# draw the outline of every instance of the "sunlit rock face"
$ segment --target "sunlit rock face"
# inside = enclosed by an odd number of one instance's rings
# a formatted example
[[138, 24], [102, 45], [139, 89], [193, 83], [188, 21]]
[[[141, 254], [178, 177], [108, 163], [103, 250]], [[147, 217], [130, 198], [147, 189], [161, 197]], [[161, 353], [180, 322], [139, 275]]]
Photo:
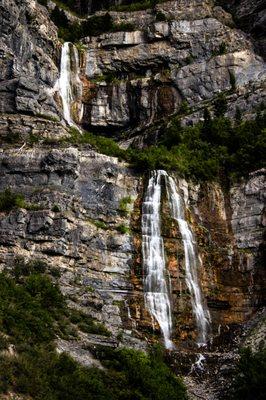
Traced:
[[156, 13], [149, 10], [128, 13], [110, 12], [116, 24], [131, 24], [131, 31], [106, 33], [97, 37], [87, 38], [84, 42], [87, 48], [82, 71], [86, 79], [94, 83], [91, 96], [84, 100], [85, 109], [83, 123], [94, 129], [98, 128], [104, 131], [125, 130], [141, 131], [164, 118], [182, 110], [182, 105], [185, 101], [190, 108], [189, 116], [185, 119], [187, 123], [196, 121], [202, 118], [204, 105], [210, 104], [221, 91], [228, 97], [228, 116], [235, 116], [236, 107], [240, 107], [246, 115], [252, 114], [252, 108], [263, 99], [263, 82], [265, 78], [265, 65], [262, 59], [254, 50], [252, 43], [246, 34], [235, 28], [231, 15], [218, 6], [214, 7], [212, 2], [207, 0], [188, 1], [184, 0], [167, 2], [157, 5], [156, 11], [164, 17], [158, 18]]

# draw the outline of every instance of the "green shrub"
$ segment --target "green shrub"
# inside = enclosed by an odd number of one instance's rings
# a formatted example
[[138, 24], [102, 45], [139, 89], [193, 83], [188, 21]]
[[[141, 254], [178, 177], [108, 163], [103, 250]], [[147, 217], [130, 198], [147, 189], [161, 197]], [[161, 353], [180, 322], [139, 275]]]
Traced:
[[157, 11], [156, 14], [156, 21], [161, 22], [167, 21], [167, 18], [165, 14], [161, 11]]
[[188, 114], [190, 111], [189, 105], [188, 105], [187, 101], [182, 101], [181, 105], [180, 103], [179, 114]]
[[129, 211], [128, 207], [132, 202], [132, 200], [130, 196], [127, 196], [120, 199], [119, 204], [119, 211], [121, 215], [126, 216], [127, 216]]
[[230, 80], [231, 90], [234, 91], [236, 90], [236, 79], [235, 74], [231, 71], [229, 71], [229, 76]]
[[17, 282], [23, 280], [21, 279], [25, 277], [35, 273], [38, 274], [42, 274], [46, 272], [47, 270], [47, 265], [44, 261], [40, 260], [34, 260], [27, 262], [23, 259], [24, 258], [19, 257], [14, 260], [14, 264], [11, 272], [13, 276], [14, 276]]
[[164, 131], [164, 135], [158, 140], [158, 144], [142, 149], [130, 148], [126, 150], [120, 148], [116, 142], [112, 139], [101, 136], [96, 136], [87, 132], [83, 134], [72, 128], [70, 137], [67, 141], [78, 144], [90, 144], [100, 153], [126, 160], [137, 171], [142, 173], [150, 170], [161, 169], [176, 171], [187, 179], [211, 181], [226, 177], [236, 180], [256, 169], [262, 168], [265, 164], [266, 145], [265, 110], [259, 110], [256, 119], [251, 121], [243, 121], [239, 120], [233, 125], [232, 121], [224, 117], [227, 107], [227, 102], [223, 93], [217, 97], [215, 104], [215, 118], [212, 119], [208, 110], [204, 111], [204, 122], [191, 127], [181, 127], [179, 119], [175, 116]]
[[265, 378], [266, 374], [266, 348], [256, 353], [252, 353], [251, 349], [243, 349], [241, 352], [241, 357], [237, 367], [237, 370], [234, 383], [232, 398], [235, 400], [262, 400], [265, 398], [266, 386], [266, 382]]
[[0, 211], [8, 212], [12, 210], [14, 208], [26, 208], [26, 204], [24, 198], [25, 197], [21, 194], [12, 192], [10, 189], [6, 189], [5, 191], [0, 193]]
[[93, 220], [92, 223], [98, 228], [105, 230], [109, 229], [108, 228], [105, 222], [103, 221], [97, 220]]
[[143, 10], [147, 9], [152, 8], [157, 4], [155, 3], [159, 3], [159, 1], [153, 0], [145, 0], [141, 1], [138, 1], [130, 3], [132, 4], [119, 5], [111, 7], [108, 9], [113, 10], [119, 12], [131, 12]]
[[121, 224], [117, 226], [116, 229], [119, 233], [124, 234], [128, 234], [130, 232], [130, 228], [124, 225], [125, 224]]
[[70, 316], [69, 318], [72, 323], [77, 325], [78, 328], [82, 331], [86, 333], [97, 334], [110, 337], [111, 333], [102, 323], [94, 321], [93, 318], [87, 315], [81, 311], [72, 309], [71, 311], [70, 309]]
[[12, 337], [14, 342], [18, 344], [28, 344], [32, 345], [40, 343], [50, 342], [54, 338], [53, 316], [61, 310], [64, 304], [63, 298], [57, 286], [51, 283], [48, 277], [37, 274], [29, 275], [24, 281], [24, 285], [19, 285], [13, 280], [2, 273], [0, 276], [0, 331]]
[[55, 204], [52, 208], [51, 210], [56, 213], [61, 212], [61, 209], [59, 205]]
[[0, 394], [11, 392], [40, 400], [130, 400], [137, 399], [148, 400], [152, 399], [157, 400], [186, 400], [186, 394], [185, 389], [180, 379], [176, 378], [164, 362], [161, 353], [154, 351], [149, 355], [136, 351], [123, 349], [119, 350], [105, 349], [102, 359], [105, 369], [87, 368], [80, 365], [66, 354], [57, 354], [53, 341], [57, 334], [66, 339], [76, 336], [75, 326], [86, 332], [109, 336], [110, 332], [101, 324], [92, 320], [92, 318], [77, 310], [68, 310], [57, 285], [53, 284], [46, 275], [34, 273], [25, 276], [22, 284], [2, 273], [0, 275], [0, 350], [6, 349], [9, 344], [15, 345], [16, 356], [0, 354]]

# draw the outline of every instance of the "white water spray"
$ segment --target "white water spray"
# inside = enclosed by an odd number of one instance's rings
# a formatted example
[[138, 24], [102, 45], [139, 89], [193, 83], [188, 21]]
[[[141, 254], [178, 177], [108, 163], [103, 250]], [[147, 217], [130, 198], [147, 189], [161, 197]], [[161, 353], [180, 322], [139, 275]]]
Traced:
[[63, 108], [63, 114], [64, 118], [69, 125], [73, 125], [71, 114], [71, 103], [73, 99], [71, 84], [71, 73], [70, 50], [70, 42], [65, 42], [62, 47], [59, 83], [59, 91], [61, 96]]
[[161, 199], [161, 180], [162, 176], [166, 176], [166, 171], [152, 171], [142, 207], [142, 251], [144, 271], [144, 292], [145, 304], [151, 315], [158, 323], [163, 334], [165, 345], [168, 349], [175, 348], [170, 338], [172, 326], [172, 318], [169, 288], [167, 284], [166, 272], [166, 265], [164, 253], [164, 247], [163, 240], [161, 236], [161, 223], [160, 219]]
[[[60, 75], [58, 83], [59, 91], [62, 101], [63, 111], [63, 115], [65, 120], [70, 126], [74, 126], [79, 129], [73, 121], [72, 119], [71, 112], [72, 105], [75, 100], [75, 97], [73, 93], [72, 87], [74, 84], [81, 97], [82, 93], [82, 83], [79, 77], [80, 70], [79, 67], [79, 59], [78, 52], [75, 46], [69, 42], [65, 42], [62, 47], [61, 59], [60, 70]], [[77, 105], [78, 109], [77, 111], [79, 122], [82, 118], [83, 114], [83, 107], [82, 103]], [[70, 46], [73, 46], [74, 66], [74, 70], [72, 73], [71, 66], [71, 55]]]
[[193, 313], [194, 313], [198, 330], [198, 340], [197, 342], [199, 347], [207, 345], [207, 338], [210, 322], [210, 317], [208, 309], [204, 305], [198, 274], [198, 270], [199, 260], [197, 254], [196, 243], [191, 229], [185, 218], [185, 212], [182, 198], [180, 194], [177, 186], [173, 178], [168, 176], [167, 183], [167, 192], [173, 218], [177, 221], [182, 238], [184, 247], [185, 257], [186, 283], [191, 295], [191, 300]]

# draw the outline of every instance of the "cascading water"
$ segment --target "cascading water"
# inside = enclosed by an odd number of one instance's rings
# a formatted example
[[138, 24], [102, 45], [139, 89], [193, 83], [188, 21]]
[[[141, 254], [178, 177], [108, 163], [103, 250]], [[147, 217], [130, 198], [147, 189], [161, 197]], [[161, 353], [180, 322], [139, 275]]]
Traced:
[[71, 82], [71, 73], [70, 50], [70, 42], [65, 42], [62, 47], [59, 83], [59, 91], [61, 96], [63, 108], [63, 114], [64, 118], [69, 125], [73, 125], [71, 114], [71, 103], [73, 99], [72, 93]]
[[[204, 305], [198, 274], [198, 269], [199, 259], [197, 254], [196, 243], [191, 229], [185, 218], [185, 211], [182, 197], [173, 178], [169, 176], [165, 171], [160, 170], [156, 171], [152, 171], [149, 181], [142, 208], [142, 250], [144, 273], [144, 287], [145, 305], [153, 317], [158, 323], [163, 334], [166, 347], [170, 349], [175, 347], [170, 339], [172, 326], [171, 303], [170, 299], [171, 285], [170, 278], [166, 279], [167, 273], [163, 239], [161, 235], [161, 223], [160, 219], [161, 203], [161, 181], [163, 176], [165, 182], [167, 191], [167, 195], [170, 206], [172, 218], [177, 221], [182, 238], [185, 256], [186, 283], [191, 295], [192, 310], [195, 317], [198, 330], [198, 340], [197, 342], [199, 347], [207, 345], [207, 339], [210, 323], [210, 317], [208, 309]], [[201, 367], [204, 358], [200, 353], [198, 363]]]
[[170, 298], [166, 275], [166, 267], [163, 240], [161, 236], [161, 223], [160, 219], [161, 199], [161, 182], [162, 176], [166, 176], [166, 171], [152, 171], [149, 181], [142, 208], [142, 250], [144, 273], [144, 292], [145, 304], [152, 316], [158, 323], [163, 334], [166, 348], [171, 349], [175, 346], [170, 339], [172, 326], [172, 318]]
[[198, 268], [199, 260], [197, 254], [196, 243], [191, 229], [185, 218], [185, 212], [182, 198], [175, 182], [173, 178], [168, 176], [167, 180], [167, 192], [173, 218], [177, 221], [182, 238], [183, 244], [184, 245], [185, 259], [186, 283], [191, 295], [191, 300], [193, 313], [194, 313], [198, 330], [198, 346], [207, 346], [207, 336], [210, 324], [210, 317], [208, 309], [204, 305], [198, 274]]
[[[63, 115], [65, 120], [70, 126], [74, 126], [79, 129], [73, 121], [72, 119], [71, 112], [73, 102], [76, 100], [71, 86], [75, 86], [76, 90], [79, 94], [80, 99], [81, 98], [82, 92], [82, 83], [79, 77], [79, 59], [78, 52], [75, 46], [69, 42], [65, 42], [62, 47], [61, 59], [60, 70], [60, 75], [58, 83], [59, 91], [62, 101], [63, 111]], [[76, 112], [79, 122], [82, 118], [83, 114], [83, 105], [76, 101], [77, 113]], [[71, 68], [71, 55], [70, 46], [73, 46], [73, 61], [74, 67], [72, 72]]]
[[[75, 77], [75, 81], [77, 89], [78, 89], [80, 99], [82, 96], [82, 82], [79, 75], [80, 75], [79, 58], [79, 54], [77, 48], [74, 46], [73, 45], [75, 64], [75, 72], [76, 70]], [[81, 121], [83, 116], [84, 111], [84, 107], [81, 101], [77, 104], [77, 108], [78, 120]]]

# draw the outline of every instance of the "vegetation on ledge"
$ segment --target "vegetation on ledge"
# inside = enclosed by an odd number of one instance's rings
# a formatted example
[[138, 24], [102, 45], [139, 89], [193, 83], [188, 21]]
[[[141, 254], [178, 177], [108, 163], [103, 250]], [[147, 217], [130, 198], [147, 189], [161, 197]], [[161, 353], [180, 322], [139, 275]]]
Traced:
[[163, 354], [159, 351], [153, 351], [148, 355], [137, 351], [125, 349], [112, 350], [108, 349], [108, 354], [101, 358], [104, 369], [83, 367], [66, 354], [57, 354], [54, 340], [59, 337], [69, 340], [74, 337], [73, 325], [85, 332], [91, 332], [91, 326], [95, 334], [106, 335], [106, 329], [99, 327], [91, 318], [76, 310], [71, 310], [67, 308], [64, 298], [55, 282], [55, 276], [45, 263], [39, 261], [26, 263], [20, 259], [14, 262], [9, 268], [10, 274], [0, 273], [0, 396], [9, 392], [28, 396], [37, 400], [151, 400], [187, 400], [185, 386], [170, 370], [163, 361]]
[[266, 374], [266, 350], [265, 348], [258, 352], [254, 354], [249, 348], [241, 350], [241, 357], [237, 367], [237, 371], [235, 377], [232, 396], [231, 398], [235, 400], [262, 400], [265, 398], [266, 386], [266, 382], [265, 378]]
[[181, 127], [179, 117], [174, 118], [156, 145], [141, 149], [130, 148], [126, 150], [120, 148], [118, 144], [112, 139], [101, 136], [97, 136], [87, 132], [81, 135], [77, 130], [71, 128], [71, 137], [68, 142], [78, 144], [90, 144], [98, 151], [109, 156], [114, 156], [127, 161], [137, 170], [141, 172], [156, 169], [163, 169], [176, 172], [188, 179], [192, 179], [196, 181], [216, 181], [225, 176], [234, 181], [246, 176], [250, 172], [265, 166], [266, 143], [266, 115], [264, 111], [258, 112], [256, 120], [242, 121], [241, 116], [237, 115], [234, 122], [224, 116], [226, 109], [221, 97], [217, 102], [216, 116], [212, 119], [206, 110], [203, 122], [191, 127]]

